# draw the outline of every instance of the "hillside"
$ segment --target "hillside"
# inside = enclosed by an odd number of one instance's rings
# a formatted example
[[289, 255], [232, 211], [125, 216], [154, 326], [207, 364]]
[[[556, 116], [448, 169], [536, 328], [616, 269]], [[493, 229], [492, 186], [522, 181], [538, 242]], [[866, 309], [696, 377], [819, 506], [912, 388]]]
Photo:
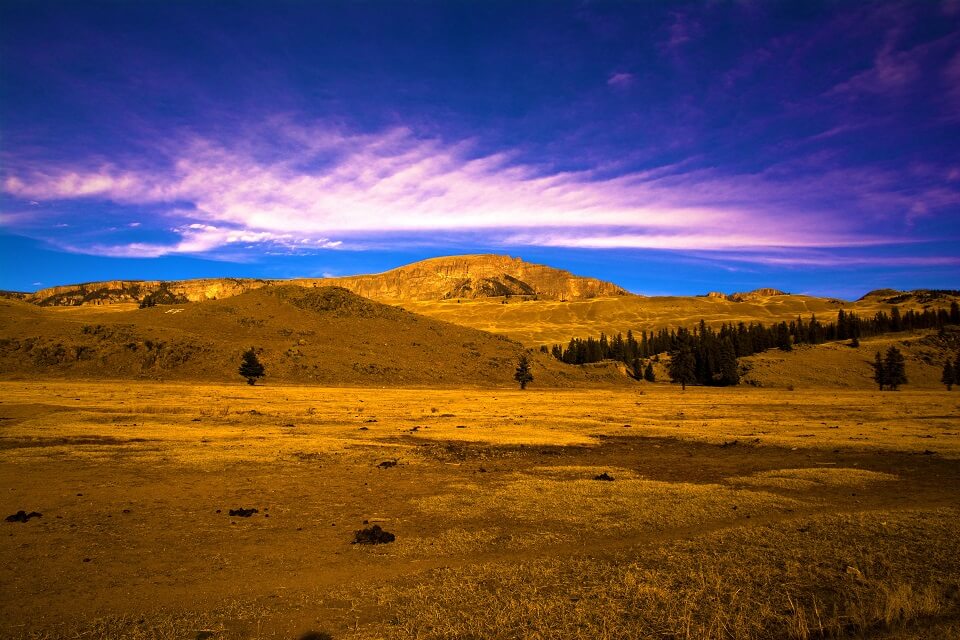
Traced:
[[[649, 330], [665, 327], [693, 326], [702, 319], [715, 328], [723, 323], [750, 322], [770, 323], [795, 319], [799, 314], [806, 318], [813, 314], [825, 321], [835, 319], [840, 308], [868, 317], [882, 310], [889, 311], [895, 304], [872, 296], [854, 302], [800, 295], [764, 295], [760, 292], [752, 292], [736, 301], [725, 295], [688, 297], [674, 296], [602, 298], [567, 302], [511, 300], [505, 302], [491, 300], [418, 302], [405, 304], [405, 308], [423, 315], [505, 335], [531, 346], [541, 345], [564, 344], [572, 337], [598, 336], [602, 332], [612, 336], [618, 332]], [[922, 300], [900, 291], [897, 303], [901, 310], [921, 309], [928, 304], [933, 307], [948, 307], [951, 301], [960, 299], [956, 296], [945, 295], [933, 301]]]
[[778, 322], [816, 313], [822, 320], [832, 320], [841, 308], [867, 317], [897, 305], [903, 310], [946, 306], [960, 298], [960, 292], [951, 290], [874, 290], [854, 302], [804, 295], [791, 295], [770, 287], [729, 294], [714, 292], [701, 296], [634, 296], [613, 284], [503, 255], [470, 255], [428, 259], [378, 274], [334, 278], [279, 281], [225, 278], [170, 281], [132, 281], [120, 280], [54, 287], [27, 294], [4, 292], [0, 298], [20, 299], [36, 305], [58, 307], [83, 306], [126, 312], [146, 300], [162, 305], [225, 299], [267, 287], [288, 284], [312, 288], [338, 285], [366, 298], [398, 306], [435, 319], [508, 336], [529, 346], [565, 343], [574, 337], [695, 325], [701, 318], [711, 325], [741, 322]]
[[774, 349], [740, 359], [742, 369], [746, 371], [741, 383], [755, 386], [781, 388], [806, 388], [827, 387], [841, 389], [876, 389], [871, 364], [877, 351], [884, 352], [893, 345], [904, 354], [908, 381], [903, 389], [945, 389], [939, 381], [945, 359], [954, 358], [960, 347], [960, 330], [952, 327], [942, 335], [930, 331], [910, 334], [887, 334], [862, 340], [859, 348], [852, 348], [845, 342], [835, 342], [812, 346], [808, 345], [799, 346], [788, 352]]
[[[306, 382], [333, 385], [400, 386], [421, 385], [512, 386], [512, 373], [523, 346], [506, 338], [420, 316], [395, 307], [374, 302], [337, 287], [306, 288], [288, 285], [264, 287], [225, 299], [191, 304], [125, 310], [115, 307], [39, 307], [14, 300], [0, 299], [0, 377], [9, 378], [37, 376], [93, 378], [156, 378], [185, 380], [240, 381], [237, 371], [242, 351], [256, 345], [268, 372], [266, 382]], [[536, 386], [566, 386], [592, 383], [630, 384], [614, 367], [572, 368], [540, 353], [531, 354]]]
[[14, 297], [42, 306], [104, 305], [122, 303], [137, 303], [149, 299], [161, 304], [175, 304], [231, 297], [272, 284], [292, 284], [307, 287], [340, 286], [369, 299], [392, 303], [412, 301], [520, 296], [560, 300], [576, 300], [607, 296], [626, 296], [628, 292], [609, 282], [574, 275], [566, 271], [501, 255], [466, 255], [430, 259], [403, 266], [380, 274], [350, 276], [346, 277], [279, 281], [226, 278], [171, 281], [136, 281], [118, 280], [51, 287], [27, 294], [11, 293], [6, 297]]

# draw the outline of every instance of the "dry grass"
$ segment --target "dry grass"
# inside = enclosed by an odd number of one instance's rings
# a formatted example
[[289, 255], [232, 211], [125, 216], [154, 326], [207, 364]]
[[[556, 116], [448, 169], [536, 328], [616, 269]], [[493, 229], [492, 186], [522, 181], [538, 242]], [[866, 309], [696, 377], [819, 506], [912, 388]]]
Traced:
[[332, 388], [301, 386], [261, 386], [171, 383], [55, 382], [0, 382], [4, 411], [15, 411], [24, 416], [5, 427], [2, 438], [55, 438], [96, 435], [172, 442], [180, 455], [217, 464], [226, 459], [263, 459], [264, 455], [308, 450], [336, 451], [357, 445], [394, 440], [399, 436], [412, 441], [469, 442], [496, 445], [591, 445], [606, 436], [663, 436], [740, 446], [771, 444], [806, 449], [849, 447], [935, 453], [940, 456], [960, 457], [960, 394], [937, 391], [874, 392], [854, 390], [803, 389], [792, 392], [747, 388], [692, 388], [684, 392], [672, 385], [646, 385], [642, 396], [631, 390], [447, 390]]
[[515, 474], [496, 487], [466, 484], [452, 486], [449, 492], [420, 499], [416, 504], [417, 508], [434, 517], [450, 517], [460, 520], [487, 520], [496, 518], [561, 532], [587, 521], [601, 531], [622, 535], [663, 531], [731, 517], [733, 506], [755, 515], [773, 511], [791, 510], [801, 505], [797, 501], [754, 490], [740, 491], [719, 485], [666, 482], [624, 478], [618, 469], [613, 469], [614, 483], [586, 479], [557, 479]]
[[804, 528], [774, 525], [719, 532], [654, 548], [640, 547], [602, 557], [541, 558], [516, 564], [492, 563], [436, 571], [409, 584], [381, 592], [379, 605], [397, 609], [396, 620], [347, 636], [353, 638], [675, 638], [688, 640], [845, 637], [886, 632], [909, 632], [908, 627], [960, 614], [957, 590], [960, 585], [960, 562], [949, 546], [960, 541], [955, 525], [957, 510], [887, 515], [881, 524], [873, 516], [842, 516], [811, 519]]
[[[956, 393], [780, 390], [746, 388], [681, 390], [665, 385], [646, 385], [644, 395], [622, 390], [430, 390], [156, 383], [0, 382], [0, 516], [24, 508], [45, 514], [27, 524], [5, 524], [0, 549], [7, 570], [0, 577], [0, 636], [18, 638], [193, 638], [207, 630], [216, 638], [291, 638], [309, 629], [329, 629], [336, 638], [814, 638], [858, 634], [957, 638], [957, 509], [960, 478]], [[366, 549], [349, 544], [365, 520], [398, 535], [395, 543]], [[230, 518], [225, 511], [241, 506], [261, 509], [253, 518]], [[592, 480], [603, 471], [616, 478], [612, 483]]]
[[729, 482], [740, 486], [761, 487], [803, 491], [820, 487], [863, 487], [871, 483], [895, 481], [899, 478], [893, 474], [857, 469], [831, 467], [827, 468], [785, 469], [760, 472], [749, 476], [729, 478]]

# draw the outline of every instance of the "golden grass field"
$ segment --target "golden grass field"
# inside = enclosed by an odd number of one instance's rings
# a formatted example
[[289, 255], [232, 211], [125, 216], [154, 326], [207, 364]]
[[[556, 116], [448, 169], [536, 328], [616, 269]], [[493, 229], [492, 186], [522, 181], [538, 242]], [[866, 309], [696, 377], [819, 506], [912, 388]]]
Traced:
[[[662, 383], [610, 389], [393, 389], [168, 382], [53, 381], [0, 381], [0, 481], [3, 516], [23, 509], [44, 514], [25, 523], [1, 523], [0, 636], [16, 638], [296, 638], [311, 631], [337, 638], [959, 638], [960, 629], [960, 392], [928, 389], [881, 393], [858, 388], [678, 388]], [[369, 547], [350, 544], [366, 520], [397, 535], [392, 544]], [[260, 509], [249, 519], [226, 515], [238, 506]]]

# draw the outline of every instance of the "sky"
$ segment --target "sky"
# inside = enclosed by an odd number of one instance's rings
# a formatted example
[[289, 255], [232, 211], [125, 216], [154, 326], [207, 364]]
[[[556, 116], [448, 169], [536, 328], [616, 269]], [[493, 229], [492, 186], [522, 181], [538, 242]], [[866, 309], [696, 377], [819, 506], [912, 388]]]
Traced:
[[278, 278], [374, 273], [427, 257], [468, 253], [504, 253], [618, 283], [635, 293], [690, 295], [765, 287], [852, 299], [876, 287], [960, 289], [960, 0], [901, 2], [666, 2], [367, 1], [331, 2], [61, 2], [6, 0], [0, 4], [0, 289], [28, 291], [59, 284], [110, 279], [174, 279], [224, 276]]

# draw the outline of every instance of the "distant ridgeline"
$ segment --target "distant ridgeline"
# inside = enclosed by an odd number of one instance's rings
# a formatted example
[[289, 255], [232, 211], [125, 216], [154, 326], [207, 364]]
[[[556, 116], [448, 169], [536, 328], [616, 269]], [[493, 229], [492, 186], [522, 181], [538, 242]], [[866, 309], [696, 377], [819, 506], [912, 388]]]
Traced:
[[555, 358], [569, 364], [584, 364], [613, 360], [624, 362], [636, 379], [642, 378], [642, 360], [665, 352], [675, 358], [680, 355], [692, 354], [695, 382], [707, 385], [737, 384], [738, 378], [729, 373], [727, 366], [730, 357], [739, 358], [775, 348], [788, 351], [798, 344], [819, 344], [831, 341], [852, 340], [887, 333], [926, 329], [940, 329], [947, 325], [960, 325], [960, 304], [952, 302], [949, 309], [910, 310], [902, 314], [897, 306], [888, 314], [882, 310], [870, 318], [862, 318], [855, 313], [839, 310], [836, 322], [822, 323], [813, 316], [806, 322], [800, 317], [788, 323], [782, 322], [768, 326], [761, 323], [723, 324], [718, 330], [708, 327], [703, 320], [693, 329], [680, 328], [675, 330], [641, 331], [639, 341], [631, 330], [625, 337], [619, 333], [611, 339], [602, 333], [598, 340], [592, 337], [571, 339], [567, 346], [553, 345], [551, 352]]

